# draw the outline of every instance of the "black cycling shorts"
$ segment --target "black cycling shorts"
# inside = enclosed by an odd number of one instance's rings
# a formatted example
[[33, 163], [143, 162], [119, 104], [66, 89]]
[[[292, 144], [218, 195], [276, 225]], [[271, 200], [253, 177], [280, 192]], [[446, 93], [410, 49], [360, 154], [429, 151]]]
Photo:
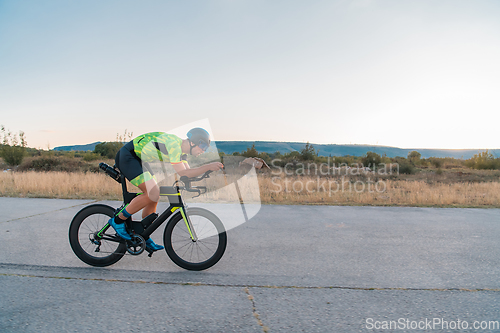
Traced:
[[124, 145], [118, 152], [115, 159], [115, 164], [121, 172], [133, 185], [138, 186], [146, 181], [154, 178], [154, 174], [150, 167], [148, 163], [141, 161], [137, 156], [134, 151], [134, 146], [132, 140], [130, 142]]

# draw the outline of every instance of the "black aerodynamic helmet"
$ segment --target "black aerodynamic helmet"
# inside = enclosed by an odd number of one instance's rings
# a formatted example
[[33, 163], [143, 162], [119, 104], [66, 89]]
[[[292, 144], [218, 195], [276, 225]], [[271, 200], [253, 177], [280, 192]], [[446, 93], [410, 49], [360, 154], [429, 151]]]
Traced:
[[207, 150], [210, 144], [210, 136], [209, 134], [205, 129], [196, 127], [190, 130], [187, 134], [188, 140], [196, 146], [200, 147], [203, 151]]

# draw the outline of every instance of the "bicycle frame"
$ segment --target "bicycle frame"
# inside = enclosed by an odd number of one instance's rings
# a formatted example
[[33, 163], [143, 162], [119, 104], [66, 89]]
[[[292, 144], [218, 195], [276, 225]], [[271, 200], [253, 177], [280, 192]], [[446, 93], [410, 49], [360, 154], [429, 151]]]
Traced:
[[[145, 240], [166, 221], [178, 211], [180, 212], [188, 230], [191, 238], [193, 242], [197, 242], [198, 238], [189, 217], [185, 212], [185, 206], [181, 196], [179, 186], [160, 186], [160, 196], [167, 196], [170, 204], [163, 213], [158, 216], [149, 226], [140, 233], [140, 234]], [[115, 215], [119, 214], [136, 196], [143, 193], [132, 193], [128, 191], [125, 178], [123, 174], [120, 174], [120, 181], [122, 186], [122, 190], [124, 202], [115, 212]], [[113, 241], [124, 242], [120, 237], [110, 238], [103, 236], [107, 229], [111, 226], [107, 223], [96, 235], [96, 239], [104, 239]], [[133, 229], [133, 226], [129, 225], [130, 229]]]

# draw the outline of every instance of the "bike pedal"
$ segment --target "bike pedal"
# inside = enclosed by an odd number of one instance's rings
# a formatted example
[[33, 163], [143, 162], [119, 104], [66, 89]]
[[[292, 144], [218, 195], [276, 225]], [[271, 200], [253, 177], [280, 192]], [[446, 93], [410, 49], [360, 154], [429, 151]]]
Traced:
[[153, 254], [153, 253], [156, 251], [152, 250], [146, 248], [146, 250], [148, 253], [148, 257], [150, 257], [151, 258]]

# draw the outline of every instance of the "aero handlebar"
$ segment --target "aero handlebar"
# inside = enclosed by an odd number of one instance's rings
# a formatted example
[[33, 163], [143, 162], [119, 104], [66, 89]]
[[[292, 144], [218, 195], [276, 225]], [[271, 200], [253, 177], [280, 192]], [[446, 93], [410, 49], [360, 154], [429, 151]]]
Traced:
[[185, 184], [184, 185], [183, 187], [179, 187], [179, 189], [184, 190], [188, 192], [191, 192], [198, 193], [198, 196], [207, 192], [207, 190], [206, 186], [192, 186], [191, 183], [194, 182], [200, 181], [211, 176], [208, 176], [213, 172], [212, 170], [208, 170], [202, 175], [198, 177], [192, 177], [190, 178], [186, 176], [182, 176], [179, 178], [181, 179], [174, 182], [174, 187], [180, 181]]

